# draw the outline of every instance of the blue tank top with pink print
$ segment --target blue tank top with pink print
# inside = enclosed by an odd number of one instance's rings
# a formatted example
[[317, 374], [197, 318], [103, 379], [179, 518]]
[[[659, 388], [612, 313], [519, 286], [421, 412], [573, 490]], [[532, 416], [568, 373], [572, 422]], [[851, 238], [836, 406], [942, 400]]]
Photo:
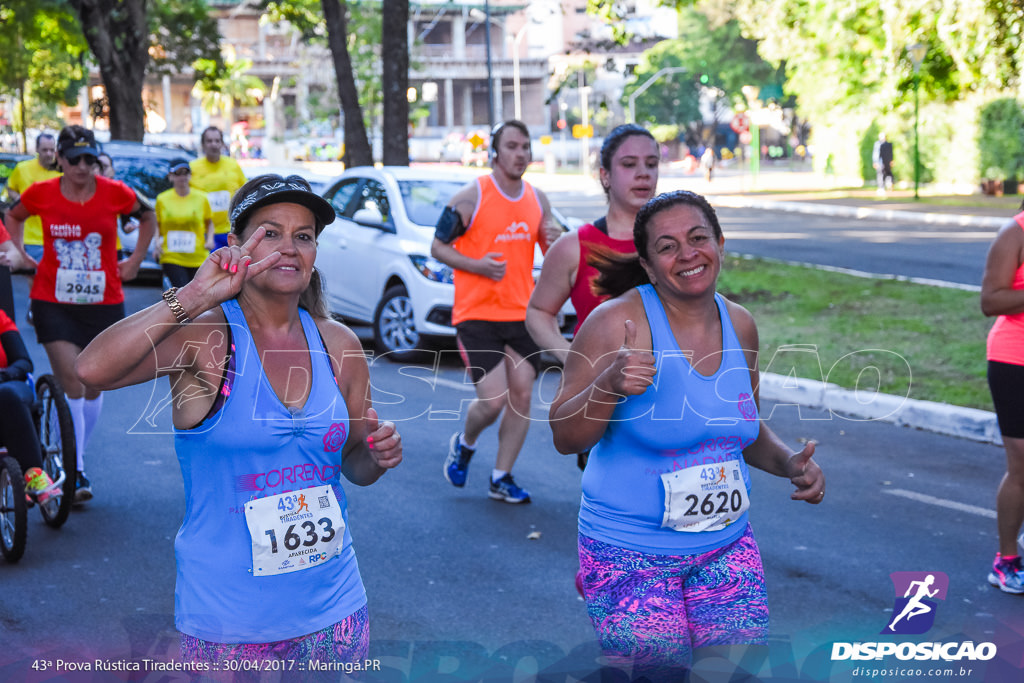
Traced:
[[[222, 303], [233, 344], [234, 369], [224, 387], [231, 387], [218, 410], [193, 429], [175, 430], [175, 445], [184, 481], [186, 513], [175, 542], [177, 573], [175, 597], [175, 620], [178, 631], [209, 641], [224, 643], [266, 643], [303, 636], [343, 620], [367, 603], [349, 532], [345, 492], [340, 485], [342, 454], [349, 430], [349, 416], [316, 324], [304, 309], [299, 312], [311, 358], [312, 386], [304, 407], [293, 410], [280, 401], [265, 374], [244, 315], [236, 300]], [[252, 543], [245, 513], [246, 502], [269, 496], [330, 484], [339, 504], [345, 528], [339, 554], [296, 571], [268, 576], [254, 576]], [[210, 372], [215, 387], [219, 372]], [[307, 563], [297, 552], [295, 562]]]
[[651, 284], [638, 287], [651, 330], [656, 366], [655, 383], [640, 395], [629, 397], [617, 405], [604, 434], [592, 451], [583, 476], [579, 531], [586, 537], [640, 552], [669, 555], [704, 553], [728, 545], [740, 537], [748, 525], [746, 512], [718, 531], [680, 531], [662, 526], [666, 505], [666, 490], [660, 475], [691, 467], [737, 461], [748, 496], [750, 488], [749, 473], [741, 451], [756, 440], [760, 426], [746, 359], [735, 332], [723, 297], [715, 295], [721, 323], [723, 352], [718, 370], [708, 377], [696, 372], [676, 341], [659, 298]]

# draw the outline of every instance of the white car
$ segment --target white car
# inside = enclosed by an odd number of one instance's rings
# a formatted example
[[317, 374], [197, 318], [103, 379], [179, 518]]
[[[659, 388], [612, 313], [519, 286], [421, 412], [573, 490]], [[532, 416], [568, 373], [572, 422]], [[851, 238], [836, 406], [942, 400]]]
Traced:
[[[397, 362], [411, 361], [428, 340], [455, 337], [451, 321], [454, 292], [451, 269], [429, 255], [437, 218], [455, 192], [479, 174], [432, 167], [358, 167], [349, 169], [331, 183], [323, 195], [337, 211], [337, 219], [320, 234], [316, 265], [323, 276], [328, 307], [333, 314], [347, 321], [372, 325], [376, 351]], [[567, 306], [567, 324], [573, 323], [571, 306]], [[534, 275], [539, 274], [539, 251]]]
[[264, 174], [276, 174], [285, 177], [292, 175], [298, 175], [310, 183], [311, 188], [317, 193], [322, 193], [334, 178], [330, 175], [314, 173], [300, 166], [274, 166], [258, 163], [247, 163], [241, 166], [244, 174], [248, 180]]

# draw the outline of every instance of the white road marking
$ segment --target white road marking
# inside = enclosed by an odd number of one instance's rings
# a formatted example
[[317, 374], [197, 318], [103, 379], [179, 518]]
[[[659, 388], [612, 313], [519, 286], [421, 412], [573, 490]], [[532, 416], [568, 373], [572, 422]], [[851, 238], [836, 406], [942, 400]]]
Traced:
[[902, 497], [924, 503], [934, 505], [991, 519], [996, 519], [996, 512], [993, 510], [949, 500], [911, 491], [900, 489], [883, 489], [883, 492], [888, 494]]
[[449, 380], [439, 377], [435, 377], [433, 380], [434, 384], [468, 392], [475, 392], [474, 386], [470, 384]]

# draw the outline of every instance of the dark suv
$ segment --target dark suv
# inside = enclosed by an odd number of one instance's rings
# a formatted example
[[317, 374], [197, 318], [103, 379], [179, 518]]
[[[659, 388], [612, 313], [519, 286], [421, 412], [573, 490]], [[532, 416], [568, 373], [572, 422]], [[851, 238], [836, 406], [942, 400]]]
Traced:
[[6, 186], [10, 176], [14, 168], [20, 161], [32, 158], [31, 156], [17, 153], [0, 152], [0, 220], [2, 220], [4, 213], [9, 206], [6, 190]]
[[152, 202], [158, 194], [170, 188], [171, 184], [167, 177], [169, 170], [169, 162], [176, 158], [195, 159], [195, 153], [179, 148], [144, 144], [140, 143], [114, 140], [102, 144], [102, 151], [110, 155], [114, 164], [116, 178], [123, 181]]
[[[194, 159], [195, 153], [176, 147], [170, 147], [115, 140], [102, 143], [102, 151], [110, 156], [113, 162], [116, 178], [131, 186], [138, 194], [143, 196], [150, 206], [154, 206], [157, 195], [172, 187], [171, 182], [167, 179], [170, 161], [176, 158]], [[151, 256], [157, 240], [155, 236], [149, 248], [150, 255], [144, 260], [140, 274], [148, 280], [154, 277], [159, 280], [160, 267]], [[134, 251], [138, 231], [126, 234], [121, 232], [120, 238], [123, 251], [128, 254]]]

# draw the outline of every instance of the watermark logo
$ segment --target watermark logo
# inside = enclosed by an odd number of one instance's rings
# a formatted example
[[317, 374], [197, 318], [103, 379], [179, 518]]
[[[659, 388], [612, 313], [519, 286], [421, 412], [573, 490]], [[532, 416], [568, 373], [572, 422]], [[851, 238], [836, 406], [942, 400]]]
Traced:
[[917, 635], [926, 633], [934, 625], [938, 600], [945, 600], [949, 583], [948, 576], [942, 572], [895, 572], [890, 575], [894, 585], [895, 597], [892, 620], [880, 633], [885, 634]]
[[[890, 575], [894, 586], [895, 595], [892, 618], [880, 634], [885, 635], [920, 635], [930, 630], [935, 623], [938, 601], [946, 599], [949, 583], [948, 576], [944, 572], [930, 571], [926, 572], [895, 572]], [[892, 656], [901, 661], [989, 661], [997, 655], [997, 646], [990, 642], [975, 643], [971, 641], [929, 642], [836, 642], [832, 644], [831, 661], [853, 660], [857, 661], [882, 660]]]

